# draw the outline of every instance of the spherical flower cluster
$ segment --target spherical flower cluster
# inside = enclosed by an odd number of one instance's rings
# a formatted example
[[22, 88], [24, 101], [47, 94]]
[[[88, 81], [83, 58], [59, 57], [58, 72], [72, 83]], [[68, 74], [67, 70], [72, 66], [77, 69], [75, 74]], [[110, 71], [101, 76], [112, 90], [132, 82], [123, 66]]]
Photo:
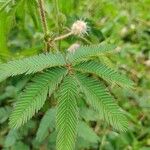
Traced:
[[76, 50], [77, 49], [81, 46], [79, 45], [81, 44], [76, 43], [72, 44], [68, 49], [68, 52], [74, 53]]
[[82, 35], [87, 33], [87, 28], [88, 30], [87, 25], [87, 23], [81, 20], [76, 20], [78, 21], [74, 22], [71, 28], [71, 32], [75, 35], [77, 35], [82, 36]]

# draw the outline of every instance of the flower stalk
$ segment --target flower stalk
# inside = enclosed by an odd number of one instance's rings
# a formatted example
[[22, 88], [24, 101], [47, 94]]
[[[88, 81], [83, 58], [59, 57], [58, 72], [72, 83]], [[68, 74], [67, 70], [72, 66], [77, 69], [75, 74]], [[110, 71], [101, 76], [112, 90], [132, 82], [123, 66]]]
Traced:
[[54, 41], [58, 41], [66, 38], [72, 35], [74, 33], [70, 32], [68, 33], [55, 38]]
[[73, 35], [82, 37], [84, 34], [87, 34], [87, 26], [86, 22], [80, 20], [76, 20], [78, 21], [74, 22], [71, 28], [69, 33], [65, 34], [55, 38], [53, 41], [57, 41], [62, 40], [69, 37], [69, 36]]

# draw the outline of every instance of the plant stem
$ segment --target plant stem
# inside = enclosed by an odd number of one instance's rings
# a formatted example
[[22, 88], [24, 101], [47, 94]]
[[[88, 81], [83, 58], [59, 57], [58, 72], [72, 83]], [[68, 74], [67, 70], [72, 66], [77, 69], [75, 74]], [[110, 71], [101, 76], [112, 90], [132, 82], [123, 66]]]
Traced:
[[49, 34], [47, 23], [46, 16], [44, 8], [44, 1], [42, 0], [38, 0], [39, 8], [40, 15], [41, 19], [41, 23], [43, 28], [44, 36], [45, 50], [48, 51], [49, 49], [48, 36], [48, 32]]
[[40, 13], [41, 20], [44, 33], [45, 34], [49, 33], [48, 32], [48, 29], [47, 24], [45, 12], [43, 2], [43, 0], [38, 0]]
[[[60, 35], [61, 31], [60, 22], [59, 15], [60, 17], [59, 5], [58, 0], [54, 0], [55, 8], [56, 20], [56, 24], [58, 35]], [[60, 49], [61, 45], [61, 41], [59, 41], [58, 44], [58, 49]]]
[[70, 32], [64, 35], [62, 35], [60, 36], [55, 38], [54, 41], [58, 41], [68, 37], [72, 35], [74, 33]]
[[58, 0], [54, 0], [55, 6], [55, 11], [56, 17], [56, 21], [58, 33], [60, 33], [59, 24], [59, 11]]

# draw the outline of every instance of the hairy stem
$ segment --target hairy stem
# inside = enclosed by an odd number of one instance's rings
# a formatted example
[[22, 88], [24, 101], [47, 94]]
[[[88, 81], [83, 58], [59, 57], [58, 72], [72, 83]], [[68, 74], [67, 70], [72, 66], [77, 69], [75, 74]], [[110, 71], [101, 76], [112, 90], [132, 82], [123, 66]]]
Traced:
[[39, 11], [41, 19], [41, 23], [43, 28], [44, 35], [45, 49], [47, 52], [49, 50], [48, 35], [49, 32], [48, 29], [47, 23], [46, 16], [44, 8], [44, 1], [42, 0], [38, 0], [39, 7]]
[[42, 26], [43, 28], [44, 34], [47, 34], [48, 32], [48, 30], [46, 18], [44, 7], [43, 3], [44, 5], [43, 0], [38, 0], [39, 6], [40, 15], [41, 19]]

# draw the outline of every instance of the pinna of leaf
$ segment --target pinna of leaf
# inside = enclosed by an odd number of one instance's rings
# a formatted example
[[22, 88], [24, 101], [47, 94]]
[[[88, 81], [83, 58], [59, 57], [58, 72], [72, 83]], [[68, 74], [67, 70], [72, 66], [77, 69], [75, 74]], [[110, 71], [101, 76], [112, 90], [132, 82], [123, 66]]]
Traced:
[[[9, 77], [22, 74], [24, 75], [29, 74], [35, 74], [31, 82], [20, 95], [15, 107], [15, 108], [10, 117], [10, 121], [9, 123], [11, 128], [18, 128], [24, 124], [30, 119], [39, 111], [44, 104], [47, 98], [47, 95], [51, 96], [55, 91], [57, 94], [57, 98], [58, 102], [56, 120], [57, 140], [56, 144], [57, 150], [70, 150], [74, 149], [79, 117], [77, 102], [77, 98], [78, 92], [84, 93], [86, 102], [96, 111], [101, 115], [106, 122], [116, 129], [120, 131], [127, 131], [128, 122], [126, 117], [117, 104], [115, 103], [114, 98], [109, 92], [101, 81], [104, 80], [110, 83], [114, 83], [120, 86], [129, 88], [133, 86], [133, 82], [123, 75], [114, 70], [101, 62], [97, 61], [97, 57], [103, 56], [113, 51], [114, 46], [110, 44], [98, 44], [100, 45], [86, 46], [82, 46], [75, 51], [74, 53], [68, 52], [65, 55], [59, 52], [55, 53], [50, 53], [42, 54], [18, 60], [11, 61], [0, 65], [0, 79], [1, 81]], [[100, 80], [94, 76], [96, 76], [102, 79]]]

